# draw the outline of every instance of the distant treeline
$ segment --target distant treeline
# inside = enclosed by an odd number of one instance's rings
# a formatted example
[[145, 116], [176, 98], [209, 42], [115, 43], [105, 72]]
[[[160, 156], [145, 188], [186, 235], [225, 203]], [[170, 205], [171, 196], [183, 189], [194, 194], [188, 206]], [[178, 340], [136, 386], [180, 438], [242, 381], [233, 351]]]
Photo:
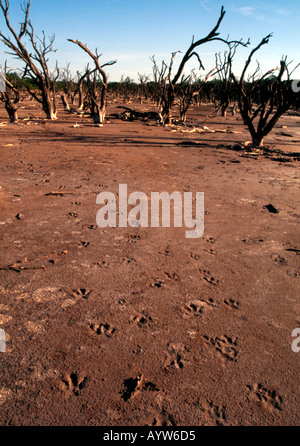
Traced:
[[[155, 81], [137, 82], [128, 77], [123, 80], [108, 83], [108, 94], [117, 96], [123, 99], [124, 101], [133, 100], [156, 102], [156, 98], [158, 89], [158, 85]], [[178, 84], [177, 89], [177, 95], [180, 96], [181, 92], [189, 89], [191, 94], [194, 94], [195, 99], [194, 102], [198, 104], [209, 103], [218, 104], [224, 92], [224, 81], [216, 78], [206, 82], [200, 79], [194, 82], [183, 82]], [[21, 77], [15, 72], [7, 73], [7, 79], [13, 84], [15, 88], [21, 92], [32, 91], [39, 89], [36, 80], [28, 77]], [[258, 105], [262, 103], [270, 90], [277, 81], [277, 76], [271, 76], [262, 81], [260, 87], [256, 95], [255, 102]], [[77, 87], [77, 80], [61, 79], [53, 82], [56, 93], [75, 91]], [[238, 102], [238, 91], [234, 82], [229, 82], [229, 88], [226, 86], [230, 102]], [[282, 81], [282, 84], [290, 83], [290, 88], [282, 88], [282, 93], [287, 101], [289, 95], [294, 94], [292, 90], [292, 81]], [[293, 108], [300, 109], [300, 94]], [[88, 90], [88, 83], [84, 79], [83, 84], [83, 90]], [[251, 90], [253, 83], [249, 81], [246, 85], [247, 89]], [[199, 95], [196, 94], [199, 90]]]

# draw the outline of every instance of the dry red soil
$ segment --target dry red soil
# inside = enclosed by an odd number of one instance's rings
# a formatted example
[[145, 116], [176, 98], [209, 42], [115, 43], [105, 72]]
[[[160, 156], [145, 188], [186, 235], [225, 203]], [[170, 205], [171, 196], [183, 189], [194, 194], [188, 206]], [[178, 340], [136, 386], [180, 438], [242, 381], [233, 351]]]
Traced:
[[[300, 325], [299, 280], [299, 167], [296, 158], [232, 150], [235, 144], [250, 138], [239, 116], [209, 118], [204, 125], [219, 132], [192, 132], [193, 127], [159, 127], [152, 121], [127, 122], [113, 117], [101, 127], [93, 126], [89, 117], [80, 117], [60, 111], [56, 123], [40, 119], [22, 120], [32, 113], [36, 118], [43, 116], [31, 101], [21, 104], [19, 125], [8, 124], [4, 108], [0, 109], [0, 228], [1, 234], [0, 283], [0, 327], [6, 332], [6, 352], [0, 352], [0, 424], [6, 425], [196, 426], [209, 425], [298, 425], [300, 412], [299, 377], [300, 354], [292, 350], [292, 331]], [[205, 229], [202, 238], [186, 239], [185, 228], [99, 228], [96, 223], [96, 196], [103, 191], [117, 193], [120, 183], [128, 184], [128, 192], [205, 192]], [[284, 116], [266, 140], [266, 145], [287, 152], [300, 152], [299, 116]], [[212, 110], [207, 107], [193, 108], [188, 121], [197, 127]], [[108, 114], [119, 111], [114, 104], [109, 104]], [[270, 203], [279, 211], [275, 214], [265, 207]], [[143, 111], [150, 105], [131, 105]]]

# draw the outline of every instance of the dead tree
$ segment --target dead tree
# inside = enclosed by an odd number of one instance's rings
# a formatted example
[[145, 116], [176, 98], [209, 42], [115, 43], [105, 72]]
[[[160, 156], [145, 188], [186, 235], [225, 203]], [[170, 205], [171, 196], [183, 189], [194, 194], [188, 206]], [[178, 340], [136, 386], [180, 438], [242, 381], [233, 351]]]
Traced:
[[[105, 66], [109, 66], [115, 64], [116, 60], [108, 62], [102, 65], [100, 65], [99, 59], [101, 55], [98, 54], [96, 48], [96, 53], [94, 54], [88, 49], [89, 48], [78, 40], [68, 39], [71, 42], [75, 43], [89, 55], [93, 60], [95, 64], [94, 77], [93, 84], [89, 83], [90, 105], [91, 115], [95, 124], [102, 123], [104, 122], [106, 113], [106, 98], [108, 83], [108, 77], [106, 73], [103, 69]], [[99, 94], [98, 90], [98, 86], [99, 82], [101, 85]], [[87, 77], [89, 78], [89, 74]]]
[[[82, 75], [78, 70], [75, 77], [73, 78], [69, 69], [69, 63], [67, 67], [61, 70], [62, 73], [60, 79], [63, 85], [62, 90], [60, 95], [65, 110], [70, 112], [79, 111], [83, 110], [84, 106], [84, 98], [83, 85], [84, 81], [91, 72], [87, 66], [85, 73]], [[74, 102], [77, 95], [78, 95], [78, 106], [75, 110], [74, 106]]]
[[[263, 147], [264, 139], [272, 130], [281, 116], [289, 110], [297, 100], [297, 96], [293, 91], [291, 87], [291, 74], [299, 65], [296, 66], [292, 72], [290, 72], [286, 56], [281, 60], [279, 68], [271, 69], [261, 76], [259, 62], [254, 73], [245, 81], [246, 74], [254, 54], [264, 45], [268, 43], [272, 34], [269, 34], [252, 50], [246, 62], [239, 80], [232, 72], [231, 76], [237, 88], [238, 96], [239, 109], [245, 125], [247, 126], [252, 138], [252, 147]], [[274, 74], [275, 70], [279, 73], [275, 76]]]
[[160, 123], [163, 125], [171, 123], [171, 109], [173, 105], [175, 98], [175, 88], [170, 81], [171, 74], [172, 72], [173, 62], [177, 52], [172, 52], [171, 59], [168, 67], [164, 60], [163, 60], [160, 68], [157, 63], [154, 54], [150, 59], [153, 64], [152, 72], [153, 71], [154, 82], [153, 97], [158, 109], [158, 111], [160, 118]]
[[230, 46], [228, 50], [224, 52], [223, 57], [220, 52], [215, 55], [216, 61], [216, 66], [218, 70], [218, 75], [219, 81], [218, 86], [219, 86], [217, 98], [218, 106], [218, 110], [221, 110], [221, 115], [225, 117], [226, 115], [232, 99], [233, 87], [234, 86], [231, 75], [232, 64], [233, 58], [239, 45], [235, 44]]
[[[199, 63], [200, 69], [205, 69], [199, 55], [195, 50], [200, 46], [208, 42], [219, 41], [231, 46], [235, 44], [247, 46], [250, 42], [244, 43], [241, 41], [229, 41], [228, 39], [224, 39], [219, 36], [218, 30], [225, 15], [224, 7], [222, 5], [220, 16], [215, 26], [209, 34], [205, 37], [194, 42], [194, 36], [190, 46], [184, 55], [180, 63], [176, 74], [172, 76], [173, 65], [175, 56], [179, 51], [172, 53], [171, 60], [168, 66], [164, 61], [161, 68], [157, 73], [162, 86], [161, 88], [162, 92], [162, 96], [159, 105], [159, 111], [161, 115], [161, 123], [164, 125], [172, 122], [172, 117], [171, 113], [173, 104], [176, 96], [176, 85], [181, 78], [186, 64], [192, 57], [196, 57]], [[157, 70], [157, 64], [155, 68]]]
[[143, 100], [143, 96], [148, 103], [149, 101], [149, 92], [148, 90], [149, 76], [138, 73], [139, 83], [139, 90], [138, 88], [139, 96], [139, 101], [142, 105]]
[[[29, 91], [32, 96], [40, 103], [48, 119], [56, 119], [57, 107], [56, 109], [54, 87], [55, 81], [53, 78], [57, 72], [57, 67], [51, 75], [48, 68], [48, 53], [56, 51], [52, 48], [56, 36], [52, 36], [47, 43], [44, 31], [41, 39], [35, 36], [33, 27], [29, 18], [29, 13], [31, 0], [26, 3], [22, 9], [24, 13], [24, 20], [21, 24], [19, 32], [16, 32], [12, 26], [9, 19], [9, 0], [0, 1], [0, 7], [3, 13], [9, 34], [5, 35], [0, 31], [1, 41], [12, 51], [8, 53], [14, 55], [25, 63], [24, 77], [28, 75], [36, 81], [40, 93], [39, 97], [35, 92]], [[22, 40], [26, 37], [31, 48], [27, 49], [28, 45]]]
[[88, 67], [87, 65], [87, 67], [84, 74], [83, 75], [79, 72], [77, 72], [78, 81], [77, 83], [77, 87], [75, 93], [75, 97], [78, 92], [78, 106], [77, 110], [80, 111], [82, 111], [84, 107], [84, 98], [83, 85], [84, 81], [87, 77], [91, 73]]
[[76, 83], [72, 77], [72, 75], [70, 69], [70, 63], [67, 63], [66, 67], [61, 69], [60, 71], [60, 75], [59, 80], [62, 84], [62, 90], [60, 94], [61, 98], [64, 108], [66, 111], [70, 111], [70, 107], [69, 102], [70, 100], [72, 105], [74, 102], [75, 93], [76, 89]]
[[[95, 70], [90, 71], [88, 65], [83, 75], [78, 70], [76, 77], [70, 81], [72, 83], [70, 87], [64, 87], [61, 97], [64, 107], [67, 111], [74, 112], [76, 111], [81, 112], [84, 108], [85, 101], [83, 84], [88, 75], [93, 73]], [[74, 106], [74, 102], [77, 95], [78, 95], [78, 105], [76, 109], [73, 107], [70, 107], [68, 99], [71, 98], [71, 104]], [[64, 77], [62, 81], [65, 81]]]
[[122, 75], [119, 84], [119, 94], [122, 98], [123, 99], [123, 103], [129, 103], [134, 92], [134, 87], [133, 89], [134, 84], [134, 80], [132, 79], [128, 76], [125, 79], [124, 75]]
[[0, 76], [3, 76], [2, 83], [4, 87], [4, 91], [0, 91], [0, 101], [3, 102], [11, 123], [18, 123], [18, 104], [20, 100], [20, 93], [8, 79], [7, 76], [7, 69], [5, 63], [5, 67], [3, 73], [1, 71]]
[[194, 98], [199, 96], [201, 93], [201, 91], [210, 78], [217, 74], [218, 71], [216, 67], [207, 74], [203, 80], [198, 79], [193, 69], [192, 74], [185, 78], [183, 77], [179, 85], [178, 90], [179, 104], [180, 122], [185, 123], [186, 119], [187, 112]]

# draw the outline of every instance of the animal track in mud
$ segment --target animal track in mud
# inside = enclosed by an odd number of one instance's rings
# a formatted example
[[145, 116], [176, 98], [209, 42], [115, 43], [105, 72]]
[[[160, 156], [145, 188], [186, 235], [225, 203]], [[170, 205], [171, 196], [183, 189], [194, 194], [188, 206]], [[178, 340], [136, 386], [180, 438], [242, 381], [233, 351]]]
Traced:
[[213, 249], [209, 249], [209, 250], [204, 249], [204, 251], [211, 255], [216, 255], [217, 253], [218, 252]]
[[160, 279], [156, 279], [155, 281], [150, 283], [149, 287], [155, 287], [160, 288], [164, 286], [165, 286], [165, 281]]
[[125, 256], [121, 258], [121, 262], [125, 264], [136, 263], [136, 260], [134, 258]]
[[202, 257], [198, 254], [194, 253], [189, 253], [189, 256], [194, 259], [197, 260], [198, 260]]
[[258, 383], [253, 385], [246, 385], [250, 392], [249, 396], [257, 402], [261, 404], [261, 405], [269, 410], [277, 410], [282, 411], [281, 407], [283, 400], [276, 390], [270, 390]]
[[80, 289], [73, 290], [73, 296], [76, 297], [80, 297], [86, 299], [88, 298], [92, 291], [93, 290], [88, 290], [84, 288], [80, 288]]
[[114, 333], [117, 330], [106, 323], [104, 324], [94, 324], [96, 323], [92, 324], [91, 323], [90, 328], [98, 335], [104, 334], [108, 337], [111, 337]]
[[169, 370], [173, 368], [178, 369], [182, 369], [185, 365], [187, 362], [186, 356], [186, 352], [188, 352], [188, 349], [184, 346], [180, 344], [177, 345], [173, 344], [168, 344], [165, 361], [164, 362], [163, 367], [165, 370]]
[[289, 271], [286, 271], [286, 274], [292, 277], [299, 277], [300, 275], [300, 271], [291, 270], [287, 270]]
[[127, 238], [127, 242], [131, 244], [135, 244], [136, 243], [140, 240], [140, 236], [138, 235], [131, 235]]
[[176, 423], [172, 415], [168, 414], [163, 408], [161, 412], [162, 413], [156, 413], [154, 416], [154, 418], [151, 424], [153, 426], [176, 426]]
[[91, 230], [97, 229], [97, 225], [91, 225], [93, 224], [88, 225], [90, 224], [86, 224], [81, 227]]
[[138, 393], [142, 391], [159, 391], [159, 390], [156, 386], [156, 385], [149, 381], [150, 382], [145, 382], [143, 375], [138, 374], [136, 378], [130, 378], [123, 381], [123, 388], [121, 392], [121, 396], [124, 401], [126, 402], [133, 397]]
[[166, 272], [164, 273], [169, 279], [177, 281], [181, 279], [179, 277], [176, 273], [172, 273]]
[[231, 299], [224, 299], [224, 301], [223, 301], [226, 306], [233, 309], [239, 309], [240, 304], [239, 302], [235, 300], [230, 298]]
[[286, 259], [282, 257], [278, 254], [273, 254], [272, 256], [271, 254], [271, 259], [276, 263], [279, 265], [283, 265], [281, 266], [287, 265], [287, 263]]
[[206, 270], [199, 270], [199, 271], [201, 275], [203, 280], [204, 280], [210, 284], [216, 286], [220, 285], [221, 282], [213, 276], [212, 276], [210, 272]]
[[77, 218], [78, 216], [78, 214], [74, 212], [70, 212], [66, 214], [68, 215], [66, 216]]
[[81, 379], [77, 373], [72, 373], [70, 374], [65, 374], [62, 380], [63, 390], [71, 392], [75, 395], [78, 396], [86, 384], [87, 380], [87, 377], [82, 378]]
[[210, 338], [207, 336], [203, 336], [204, 339], [206, 343], [212, 345], [221, 356], [226, 359], [230, 361], [236, 362], [237, 361], [238, 351], [237, 346], [237, 342], [236, 338], [232, 338], [225, 335], [223, 336], [214, 338]]
[[162, 252], [163, 251], [159, 251], [158, 253], [164, 255], [164, 256], [168, 256], [172, 255], [168, 247], [166, 250]]
[[151, 316], [147, 313], [143, 311], [142, 312], [140, 315], [136, 315], [131, 318], [132, 321], [136, 323], [141, 328], [147, 325], [152, 322], [152, 320]]
[[202, 314], [205, 309], [213, 308], [217, 307], [217, 305], [215, 301], [211, 298], [209, 298], [209, 299], [205, 301], [201, 300], [196, 300], [192, 302], [191, 302], [186, 306], [185, 306], [183, 310], [185, 314], [190, 315], [197, 316]]
[[110, 264], [108, 261], [104, 260], [100, 261], [93, 264], [98, 267], [102, 267], [109, 268]]
[[83, 247], [85, 248], [89, 246], [90, 244], [90, 242], [80, 241], [79, 240], [78, 245], [79, 247]]
[[222, 426], [225, 424], [226, 420], [226, 416], [225, 407], [224, 405], [221, 407], [215, 404], [211, 401], [208, 400], [201, 404], [200, 405], [200, 409], [203, 413], [204, 421], [204, 425], [211, 426]]

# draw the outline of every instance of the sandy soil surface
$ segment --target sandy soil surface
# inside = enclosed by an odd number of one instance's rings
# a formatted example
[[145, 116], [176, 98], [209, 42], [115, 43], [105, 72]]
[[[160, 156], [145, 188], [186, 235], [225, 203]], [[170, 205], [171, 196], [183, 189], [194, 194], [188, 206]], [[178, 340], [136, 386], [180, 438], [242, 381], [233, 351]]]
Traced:
[[[235, 144], [250, 138], [238, 116], [208, 119], [204, 125], [219, 132], [199, 132], [190, 127], [161, 128], [153, 122], [128, 122], [113, 118], [102, 127], [94, 127], [88, 117], [79, 118], [61, 111], [58, 122], [28, 120], [16, 125], [8, 125], [5, 110], [0, 108], [0, 205], [1, 256], [0, 263], [0, 326], [6, 333], [6, 352], [0, 353], [0, 425], [200, 426], [205, 425], [298, 425], [300, 420], [299, 369], [300, 354], [292, 351], [292, 331], [300, 325], [299, 278], [299, 168], [296, 160], [233, 150]], [[128, 184], [128, 192], [205, 192], [205, 226], [203, 238], [185, 239], [185, 228], [100, 228], [96, 226], [97, 194], [103, 191], [117, 192], [120, 183]], [[285, 116], [266, 140], [270, 147], [288, 152], [300, 152], [299, 116]], [[193, 109], [189, 122], [199, 127], [209, 109]], [[21, 118], [40, 115], [31, 101], [20, 110]], [[277, 213], [270, 212], [265, 206], [271, 204], [277, 209]], [[120, 111], [111, 103], [107, 113]], [[143, 111], [151, 106], [130, 104]]]

